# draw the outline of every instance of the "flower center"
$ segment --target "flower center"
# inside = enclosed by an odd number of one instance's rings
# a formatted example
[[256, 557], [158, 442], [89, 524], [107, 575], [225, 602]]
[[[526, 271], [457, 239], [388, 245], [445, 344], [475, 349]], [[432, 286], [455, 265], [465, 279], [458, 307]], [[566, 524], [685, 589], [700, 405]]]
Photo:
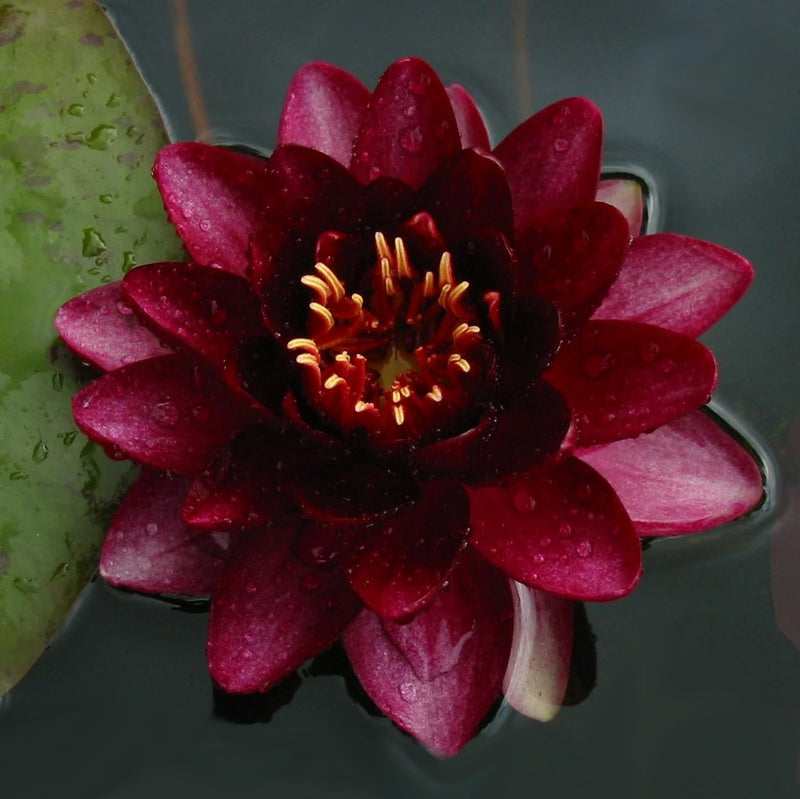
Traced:
[[442, 250], [436, 270], [418, 271], [411, 262], [403, 238], [396, 237], [391, 247], [383, 233], [375, 233], [375, 261], [361, 278], [360, 292], [350, 293], [332, 268], [320, 262], [301, 281], [312, 292], [308, 317], [308, 336], [291, 340], [288, 344], [302, 370], [304, 389], [313, 406], [346, 432], [364, 428], [377, 441], [398, 441], [436, 432], [457, 423], [474, 404], [475, 386], [484, 380], [490, 359], [469, 292], [469, 282], [455, 279], [451, 254]]

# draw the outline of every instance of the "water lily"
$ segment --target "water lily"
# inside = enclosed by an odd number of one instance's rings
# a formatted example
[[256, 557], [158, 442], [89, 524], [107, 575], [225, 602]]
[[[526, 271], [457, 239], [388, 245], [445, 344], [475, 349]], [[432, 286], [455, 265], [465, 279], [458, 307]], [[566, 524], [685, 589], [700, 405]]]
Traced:
[[57, 314], [58, 331], [75, 352], [104, 373], [74, 397], [77, 425], [113, 457], [131, 459], [143, 468], [111, 524], [99, 569], [109, 583], [147, 592], [212, 595], [207, 653], [212, 677], [226, 692], [264, 692], [339, 638], [363, 687], [384, 712], [436, 754], [453, 755], [467, 742], [502, 691], [513, 707], [538, 719], [552, 718], [565, 692], [572, 646], [573, 601], [605, 601], [629, 594], [641, 574], [641, 537], [704, 530], [751, 510], [762, 496], [761, 474], [751, 457], [700, 410], [718, 380], [714, 357], [696, 338], [737, 301], [753, 277], [747, 260], [718, 246], [672, 234], [639, 236], [641, 201], [617, 181], [599, 183], [603, 120], [592, 102], [577, 98], [560, 101], [526, 120], [493, 149], [480, 113], [464, 88], [444, 85], [420, 59], [391, 64], [373, 92], [337, 67], [314, 63], [298, 71], [288, 91], [276, 148], [268, 159], [196, 143], [177, 143], [162, 150], [153, 170], [170, 219], [185, 243], [189, 262], [149, 264], [67, 303]]

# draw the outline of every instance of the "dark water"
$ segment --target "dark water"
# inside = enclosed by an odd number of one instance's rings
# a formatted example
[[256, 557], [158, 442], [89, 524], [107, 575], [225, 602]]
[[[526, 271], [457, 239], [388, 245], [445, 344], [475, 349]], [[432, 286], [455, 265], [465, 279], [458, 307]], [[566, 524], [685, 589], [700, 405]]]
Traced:
[[206, 115], [204, 130], [197, 131], [174, 48], [173, 16], [167, 0], [116, 0], [108, 5], [160, 101], [175, 139], [207, 135], [216, 141], [271, 148], [286, 85], [296, 67], [315, 58], [338, 63], [372, 84], [391, 59], [410, 54], [425, 57], [449, 80], [465, 84], [482, 103], [497, 139], [530, 111], [564, 95], [584, 94], [605, 111], [608, 162], [637, 164], [656, 177], [665, 229], [709, 239], [745, 254], [757, 266], [757, 281], [739, 306], [704, 338], [719, 356], [721, 397], [775, 454], [772, 508], [733, 528], [683, 541], [656, 542], [645, 555], [646, 576], [632, 597], [588, 610], [597, 641], [599, 682], [590, 698], [545, 726], [503, 711], [478, 739], [451, 762], [433, 760], [383, 719], [372, 718], [350, 699], [339, 676], [306, 677], [293, 699], [267, 724], [237, 725], [215, 718], [204, 658], [205, 615], [180, 612], [166, 604], [92, 585], [70, 625], [0, 710], [0, 792], [11, 799], [48, 796], [130, 798], [246, 796], [270, 799], [375, 799], [505, 797], [649, 799], [789, 799], [800, 795], [796, 776], [800, 749], [800, 472], [798, 279], [800, 174], [798, 151], [800, 63], [796, 56], [800, 6], [790, 2], [632, 0], [508, 2], [268, 2], [191, 0], [190, 21]]

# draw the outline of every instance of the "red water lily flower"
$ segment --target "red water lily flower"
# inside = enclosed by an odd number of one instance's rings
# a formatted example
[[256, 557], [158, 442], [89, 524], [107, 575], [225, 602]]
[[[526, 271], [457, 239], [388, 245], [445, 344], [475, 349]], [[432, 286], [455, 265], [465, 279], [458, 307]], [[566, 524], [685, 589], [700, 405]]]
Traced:
[[230, 693], [263, 692], [341, 637], [356, 675], [377, 706], [436, 754], [453, 755], [468, 741], [502, 690], [513, 706], [536, 718], [552, 717], [563, 696], [569, 671], [574, 600], [608, 600], [628, 594], [641, 574], [640, 535], [670, 535], [706, 529], [750, 510], [761, 498], [761, 476], [755, 462], [700, 410], [716, 386], [716, 361], [696, 338], [741, 296], [753, 274], [744, 258], [714, 245], [671, 234], [638, 237], [642, 202], [619, 182], [599, 182], [602, 124], [598, 109], [584, 98], [560, 101], [526, 120], [494, 149], [471, 96], [458, 86], [445, 87], [426, 63], [409, 58], [391, 65], [372, 94], [348, 73], [316, 63], [299, 70], [288, 91], [276, 149], [268, 160], [191, 142], [164, 148], [153, 170], [169, 216], [185, 243], [190, 261], [139, 266], [121, 280], [67, 302], [57, 316], [58, 331], [75, 352], [105, 373], [74, 397], [78, 427], [115, 457], [133, 459], [143, 471], [118, 510], [102, 552], [101, 573], [112, 584], [155, 593], [211, 594], [208, 655], [213, 680]]

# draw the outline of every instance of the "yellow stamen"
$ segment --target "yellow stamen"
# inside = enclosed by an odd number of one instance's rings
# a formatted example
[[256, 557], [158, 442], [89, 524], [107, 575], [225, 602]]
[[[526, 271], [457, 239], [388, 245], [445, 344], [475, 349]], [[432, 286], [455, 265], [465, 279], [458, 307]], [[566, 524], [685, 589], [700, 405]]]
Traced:
[[395, 247], [396, 264], [398, 275], [402, 278], [412, 278], [413, 276], [408, 259], [407, 252], [402, 237], [396, 237], [394, 241]]
[[453, 288], [449, 293], [447, 299], [447, 306], [449, 310], [458, 315], [458, 311], [456, 307], [457, 304], [467, 291], [469, 287], [469, 282], [463, 281], [455, 286]]
[[392, 254], [385, 236], [382, 232], [378, 231], [375, 234], [375, 238], [376, 250], [381, 260], [386, 259], [391, 261]]
[[468, 361], [464, 359], [461, 355], [457, 353], [452, 353], [448, 359], [448, 363], [455, 365], [465, 373], [467, 373], [472, 369]]
[[402, 405], [393, 405], [393, 412], [395, 421], [398, 426], [402, 425], [405, 419], [404, 411]]
[[345, 295], [345, 288], [335, 273], [326, 265], [320, 262], [315, 265], [315, 268], [330, 288], [334, 296], [336, 302], [340, 301]]
[[296, 362], [301, 365], [314, 367], [315, 368], [319, 367], [319, 362], [318, 357], [310, 353], [305, 352], [298, 355], [296, 359]]
[[301, 283], [314, 291], [321, 302], [326, 302], [331, 292], [327, 283], [316, 275], [304, 275], [301, 279]]
[[435, 280], [433, 273], [429, 271], [425, 273], [423, 288], [423, 296], [427, 298], [433, 297], [436, 293]]
[[319, 352], [316, 344], [311, 338], [296, 338], [289, 341], [286, 345], [288, 350], [295, 350], [299, 349], [307, 351], [307, 352], [318, 356]]
[[406, 385], [407, 386], [404, 386], [400, 389], [400, 393], [402, 397], [407, 398], [411, 396], [411, 391], [410, 387]]
[[436, 402], [442, 401], [443, 397], [440, 387], [437, 385], [433, 385], [431, 389], [426, 396], [432, 400]]
[[402, 396], [400, 390], [396, 389], [395, 388], [392, 392], [392, 399], [393, 403], [397, 404], [401, 402]]
[[441, 256], [439, 264], [439, 285], [442, 286], [454, 283], [454, 278], [452, 268], [452, 257], [449, 251], [444, 251]]
[[329, 331], [334, 327], [335, 323], [334, 317], [328, 308], [316, 302], [310, 302], [309, 307], [310, 311], [321, 318], [326, 327], [325, 332]]
[[394, 281], [391, 277], [386, 277], [384, 281], [384, 287], [385, 291], [388, 296], [394, 296], [397, 290], [396, 285]]
[[340, 385], [346, 385], [346, 381], [341, 377], [337, 375], [332, 375], [327, 378], [323, 385], [325, 389], [332, 389]]
[[368, 408], [368, 404], [362, 400], [358, 400], [355, 404], [354, 408], [355, 412], [360, 413], [364, 411]]

